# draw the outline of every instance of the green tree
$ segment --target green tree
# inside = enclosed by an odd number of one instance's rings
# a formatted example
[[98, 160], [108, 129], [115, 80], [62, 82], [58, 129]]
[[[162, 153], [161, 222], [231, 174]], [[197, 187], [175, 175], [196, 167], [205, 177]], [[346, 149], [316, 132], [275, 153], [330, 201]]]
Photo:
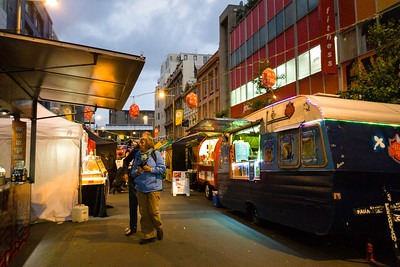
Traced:
[[376, 48], [376, 54], [366, 60], [354, 62], [350, 72], [350, 79], [351, 83], [347, 91], [339, 92], [342, 98], [357, 99], [368, 101], [391, 103], [395, 103], [400, 104], [400, 25], [399, 21], [390, 20], [386, 23], [376, 23], [369, 27], [368, 32], [368, 43]]

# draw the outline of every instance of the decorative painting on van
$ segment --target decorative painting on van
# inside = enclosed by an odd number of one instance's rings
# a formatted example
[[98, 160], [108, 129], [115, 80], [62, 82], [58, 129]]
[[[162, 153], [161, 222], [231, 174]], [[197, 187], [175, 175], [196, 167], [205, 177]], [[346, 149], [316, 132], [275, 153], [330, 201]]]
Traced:
[[400, 137], [397, 133], [396, 135], [393, 139], [389, 139], [389, 145], [388, 150], [389, 156], [393, 158], [393, 160], [400, 164]]
[[384, 140], [384, 137], [380, 135], [377, 135], [377, 134], [372, 137], [372, 142], [374, 151], [379, 151], [383, 150], [386, 146], [383, 140]]
[[290, 102], [286, 105], [285, 112], [285, 116], [289, 118], [292, 118], [290, 117], [294, 114], [295, 110], [294, 104], [291, 102]]
[[267, 164], [272, 164], [272, 163], [274, 159], [274, 144], [272, 139], [268, 139], [270, 140], [266, 140], [264, 146], [264, 162]]

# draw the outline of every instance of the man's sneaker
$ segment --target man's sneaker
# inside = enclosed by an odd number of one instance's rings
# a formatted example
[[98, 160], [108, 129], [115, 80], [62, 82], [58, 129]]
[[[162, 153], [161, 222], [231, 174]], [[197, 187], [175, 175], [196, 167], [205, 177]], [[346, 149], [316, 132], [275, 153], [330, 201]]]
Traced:
[[125, 231], [125, 235], [128, 236], [132, 235], [136, 233], [136, 229], [126, 228]]

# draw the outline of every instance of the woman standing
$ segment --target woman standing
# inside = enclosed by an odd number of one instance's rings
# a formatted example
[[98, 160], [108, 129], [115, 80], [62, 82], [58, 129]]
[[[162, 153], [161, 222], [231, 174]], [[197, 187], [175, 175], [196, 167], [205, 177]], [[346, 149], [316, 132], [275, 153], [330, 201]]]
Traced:
[[139, 141], [139, 153], [137, 153], [132, 170], [132, 174], [137, 176], [135, 179], [137, 193], [137, 197], [139, 206], [141, 230], [144, 236], [144, 238], [140, 240], [139, 244], [145, 244], [156, 241], [156, 238], [161, 241], [163, 238], [163, 234], [161, 217], [159, 207], [160, 196], [162, 189], [162, 178], [166, 171], [166, 167], [162, 156], [159, 151], [154, 150], [154, 143], [152, 139], [148, 137], [142, 137]]

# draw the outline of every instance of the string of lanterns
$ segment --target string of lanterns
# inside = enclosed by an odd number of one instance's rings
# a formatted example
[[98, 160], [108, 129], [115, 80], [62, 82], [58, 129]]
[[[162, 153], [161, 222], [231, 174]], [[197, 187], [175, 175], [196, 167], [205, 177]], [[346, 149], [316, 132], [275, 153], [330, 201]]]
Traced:
[[193, 92], [189, 93], [186, 97], [186, 103], [188, 107], [188, 108], [193, 109], [197, 106], [198, 102], [198, 100], [197, 95]]
[[129, 111], [129, 115], [134, 119], [138, 117], [140, 113], [140, 110], [138, 105], [134, 103], [130, 106]]
[[276, 82], [276, 75], [272, 68], [266, 68], [262, 73], [262, 85], [266, 88], [270, 88], [274, 86]]

